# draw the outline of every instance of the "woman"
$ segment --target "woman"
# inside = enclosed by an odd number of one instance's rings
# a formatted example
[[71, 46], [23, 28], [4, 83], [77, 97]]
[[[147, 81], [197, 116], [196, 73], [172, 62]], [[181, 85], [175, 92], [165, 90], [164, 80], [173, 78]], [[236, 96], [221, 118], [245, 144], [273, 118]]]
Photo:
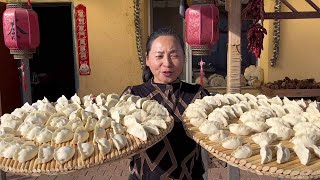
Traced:
[[175, 123], [172, 131], [162, 140], [144, 152], [134, 156], [130, 163], [130, 175], [129, 179], [144, 179], [148, 180], [167, 179], [203, 179], [204, 168], [201, 156], [201, 150], [200, 146], [187, 136], [182, 123], [182, 115], [188, 104], [192, 103], [196, 99], [209, 94], [204, 88], [199, 85], [193, 85], [185, 83], [179, 80], [178, 76], [182, 73], [185, 61], [184, 50], [184, 43], [180, 37], [171, 29], [167, 28], [163, 28], [151, 34], [147, 41], [146, 52], [146, 65], [143, 74], [143, 78], [144, 84], [128, 87], [123, 94], [133, 94], [142, 97], [146, 97], [157, 101], [161, 104], [165, 106], [174, 119]]

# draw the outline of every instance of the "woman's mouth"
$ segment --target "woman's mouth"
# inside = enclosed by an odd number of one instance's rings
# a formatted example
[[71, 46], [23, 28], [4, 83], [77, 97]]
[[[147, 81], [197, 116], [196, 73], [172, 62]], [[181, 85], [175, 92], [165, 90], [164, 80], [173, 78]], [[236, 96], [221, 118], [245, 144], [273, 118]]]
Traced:
[[167, 77], [170, 77], [172, 74], [172, 72], [170, 71], [163, 71], [162, 74]]

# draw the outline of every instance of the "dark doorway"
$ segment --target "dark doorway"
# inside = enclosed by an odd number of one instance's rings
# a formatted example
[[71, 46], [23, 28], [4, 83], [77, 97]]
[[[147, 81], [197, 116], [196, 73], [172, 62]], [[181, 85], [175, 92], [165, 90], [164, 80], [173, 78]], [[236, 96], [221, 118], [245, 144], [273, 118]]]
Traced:
[[56, 101], [60, 96], [65, 95], [68, 99], [76, 92], [75, 87], [75, 71], [74, 50], [73, 46], [72, 5], [71, 3], [33, 3], [33, 8], [37, 13], [39, 18], [40, 34], [40, 45], [34, 57], [30, 62], [30, 70], [33, 102], [43, 98], [45, 96], [51, 101]]

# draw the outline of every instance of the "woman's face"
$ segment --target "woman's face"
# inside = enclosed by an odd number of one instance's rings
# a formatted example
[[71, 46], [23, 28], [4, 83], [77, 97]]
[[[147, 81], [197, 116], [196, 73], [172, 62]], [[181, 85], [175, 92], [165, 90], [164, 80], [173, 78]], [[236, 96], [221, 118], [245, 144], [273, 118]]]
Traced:
[[184, 63], [184, 54], [182, 48], [174, 36], [160, 36], [154, 40], [148, 55], [146, 58], [146, 64], [150, 69], [154, 77], [154, 82], [157, 83], [165, 83], [163, 84], [174, 82], [182, 72]]

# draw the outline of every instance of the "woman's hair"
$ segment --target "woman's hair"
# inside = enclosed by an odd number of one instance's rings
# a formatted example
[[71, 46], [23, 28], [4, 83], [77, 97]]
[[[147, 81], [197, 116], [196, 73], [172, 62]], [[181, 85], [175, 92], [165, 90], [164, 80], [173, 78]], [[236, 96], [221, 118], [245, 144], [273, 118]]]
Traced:
[[[173, 36], [177, 41], [180, 45], [183, 51], [184, 54], [185, 52], [184, 46], [184, 42], [183, 40], [173, 29], [169, 27], [164, 27], [166, 28], [161, 28], [155, 31], [148, 37], [146, 45], [146, 56], [148, 56], [152, 46], [154, 40], [161, 36]], [[153, 78], [153, 75], [149, 67], [145, 64], [144, 67], [142, 76], [143, 82], [146, 82]]]

